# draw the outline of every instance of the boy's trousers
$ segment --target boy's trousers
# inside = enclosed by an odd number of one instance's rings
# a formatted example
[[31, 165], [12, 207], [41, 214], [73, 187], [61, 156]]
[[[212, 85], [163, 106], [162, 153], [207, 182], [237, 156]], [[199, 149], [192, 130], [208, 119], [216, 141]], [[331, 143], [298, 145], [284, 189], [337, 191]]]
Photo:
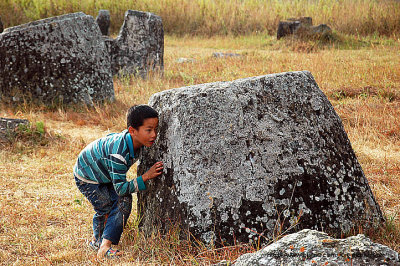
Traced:
[[96, 243], [99, 247], [103, 238], [111, 241], [114, 246], [118, 244], [123, 231], [123, 229], [129, 217], [132, 206], [132, 195], [120, 196], [116, 193], [112, 183], [102, 184], [93, 184], [87, 183], [75, 177], [74, 177], [78, 188], [85, 197], [87, 198], [94, 208], [95, 212], [96, 212], [93, 217], [93, 231]]

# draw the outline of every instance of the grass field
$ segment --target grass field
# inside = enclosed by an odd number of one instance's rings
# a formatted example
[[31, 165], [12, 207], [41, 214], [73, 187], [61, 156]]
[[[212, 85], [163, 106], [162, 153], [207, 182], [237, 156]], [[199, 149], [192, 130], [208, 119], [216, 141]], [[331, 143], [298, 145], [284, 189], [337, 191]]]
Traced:
[[106, 9], [110, 11], [111, 17], [111, 32], [117, 34], [123, 21], [125, 11], [131, 9], [152, 12], [162, 17], [165, 33], [182, 35], [186, 34], [207, 36], [220, 35], [238, 35], [260, 33], [274, 34], [279, 21], [292, 17], [305, 16], [311, 16], [315, 24], [325, 23], [337, 31], [344, 34], [364, 35], [381, 35], [399, 37], [400, 31], [400, 2], [396, 0], [225, 0], [221, 1], [215, 0], [143, 0], [139, 1], [127, 0], [120, 1], [100, 0], [1, 0], [0, 5], [0, 16], [5, 26], [8, 27], [51, 16], [81, 11], [96, 17], [99, 9]]
[[[400, 119], [400, 39], [392, 38], [342, 36], [342, 41], [323, 46], [314, 42], [292, 42], [261, 35], [254, 35], [243, 37], [179, 37], [167, 35], [165, 41], [165, 73], [163, 78], [154, 77], [144, 80], [127, 77], [115, 80], [116, 103], [91, 108], [75, 106], [50, 108], [26, 104], [18, 106], [0, 105], [0, 117], [27, 118], [33, 123], [31, 130], [25, 130], [13, 137], [14, 143], [2, 144], [0, 151], [0, 180], [2, 184], [0, 207], [0, 263], [7, 265], [44, 264], [96, 264], [95, 253], [86, 248], [85, 242], [91, 235], [91, 221], [93, 212], [89, 204], [78, 191], [72, 179], [72, 167], [80, 150], [90, 141], [109, 133], [124, 130], [126, 109], [133, 104], [146, 103], [153, 93], [172, 88], [201, 83], [241, 78], [288, 71], [309, 70], [340, 116], [370, 185], [387, 219], [380, 229], [368, 235], [374, 240], [400, 252]], [[200, 244], [177, 239], [177, 232], [172, 232], [164, 237], [156, 235], [146, 239], [137, 229], [136, 212], [135, 206], [119, 248], [125, 252], [123, 258], [107, 263], [114, 264], [200, 264], [205, 265], [224, 259], [233, 260], [243, 253], [256, 250], [258, 246], [240, 245], [216, 250], [208, 249]], [[243, 56], [233, 58], [212, 58], [212, 52], [235, 52]], [[193, 63], [177, 63], [177, 59], [182, 57], [195, 59]], [[131, 169], [129, 177], [135, 177], [135, 169]], [[45, 127], [41, 130], [41, 121]]]

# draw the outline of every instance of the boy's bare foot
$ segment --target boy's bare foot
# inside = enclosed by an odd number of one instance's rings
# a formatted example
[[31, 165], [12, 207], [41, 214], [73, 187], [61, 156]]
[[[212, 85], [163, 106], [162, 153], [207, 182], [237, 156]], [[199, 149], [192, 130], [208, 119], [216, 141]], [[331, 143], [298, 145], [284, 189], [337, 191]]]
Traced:
[[120, 256], [123, 254], [119, 250], [111, 248], [111, 241], [107, 240], [108, 239], [103, 239], [102, 243], [98, 251], [97, 255], [97, 259], [102, 259], [105, 257], [110, 258], [118, 256]]

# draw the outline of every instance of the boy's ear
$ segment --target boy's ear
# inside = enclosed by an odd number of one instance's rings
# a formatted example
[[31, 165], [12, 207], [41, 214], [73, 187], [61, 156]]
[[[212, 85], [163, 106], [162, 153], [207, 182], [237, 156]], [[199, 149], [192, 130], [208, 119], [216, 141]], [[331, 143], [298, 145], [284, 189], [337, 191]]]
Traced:
[[131, 126], [129, 126], [128, 131], [130, 134], [134, 134], [134, 130], [136, 130]]

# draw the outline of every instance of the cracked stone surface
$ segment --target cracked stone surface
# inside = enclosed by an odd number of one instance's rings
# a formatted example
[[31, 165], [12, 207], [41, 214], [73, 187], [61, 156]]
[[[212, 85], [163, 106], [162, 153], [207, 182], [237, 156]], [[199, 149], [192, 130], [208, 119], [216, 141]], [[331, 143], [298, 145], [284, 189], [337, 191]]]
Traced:
[[118, 37], [114, 40], [108, 39], [107, 44], [112, 57], [112, 70], [113, 74], [118, 74], [122, 75], [133, 74], [146, 78], [151, 70], [152, 71], [162, 74], [164, 66], [163, 62], [164, 46], [164, 35], [161, 17], [151, 13], [132, 10], [127, 10], [125, 14], [125, 18]]
[[236, 266], [257, 265], [291, 265], [295, 266], [300, 265], [339, 265], [343, 266], [354, 265], [400, 265], [400, 262], [398, 253], [386, 246], [373, 242], [364, 235], [360, 234], [344, 239], [336, 239], [329, 236], [325, 233], [313, 230], [305, 229], [303, 231], [288, 235], [276, 242], [267, 246], [258, 252], [245, 254], [239, 257], [234, 265]]
[[223, 242], [228, 243], [257, 241], [261, 234], [267, 238], [272, 238], [278, 223], [283, 223], [282, 230], [289, 228], [294, 232], [306, 228], [324, 231], [338, 236], [360, 226], [368, 227], [377, 225], [383, 221], [383, 217], [355, 155], [341, 121], [327, 98], [319, 88], [310, 72], [302, 71], [276, 74], [242, 79], [229, 82], [220, 82], [197, 85], [169, 90], [152, 95], [148, 103], [160, 113], [159, 135], [155, 145], [145, 150], [138, 166], [138, 175], [142, 174], [154, 163], [159, 160], [164, 162], [163, 176], [148, 182], [148, 190], [138, 193], [138, 207], [142, 230], [148, 234], [157, 228], [164, 232], [178, 224], [204, 243]]
[[92, 17], [80, 12], [40, 20], [5, 29], [0, 35], [0, 65], [5, 66], [0, 68], [0, 100], [11, 102], [20, 102], [25, 97], [41, 102], [47, 103], [58, 102], [69, 103], [83, 102], [87, 104], [101, 101], [114, 99], [114, 94], [110, 56], [107, 50], [98, 26]]

